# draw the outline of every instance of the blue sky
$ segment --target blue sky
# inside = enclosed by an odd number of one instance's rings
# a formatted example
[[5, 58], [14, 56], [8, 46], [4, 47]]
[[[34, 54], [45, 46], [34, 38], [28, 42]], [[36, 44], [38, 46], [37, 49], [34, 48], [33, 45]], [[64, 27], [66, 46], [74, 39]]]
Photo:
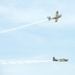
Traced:
[[29, 24], [41, 21], [43, 20], [47, 20], [47, 16], [51, 16], [51, 17], [55, 16], [55, 12], [58, 10], [61, 15], [62, 13], [62, 17], [56, 24], [53, 19], [52, 21], [48, 21], [33, 25], [19, 30], [13, 31], [6, 33], [0, 33], [0, 60], [7, 61], [16, 60], [14, 61], [21, 60], [30, 60], [28, 61], [35, 60], [51, 60], [54, 55], [56, 58], [60, 58], [64, 57], [69, 59], [69, 62], [65, 63], [56, 63], [52, 62], [42, 63], [36, 63], [26, 64], [28, 63], [22, 64], [9, 64], [3, 65], [5, 64], [0, 64], [0, 75], [51, 75], [61, 75], [75, 75], [74, 68], [75, 70], [75, 63], [74, 65], [75, 59], [74, 60], [75, 50], [75, 13], [75, 9], [74, 11], [75, 3], [74, 5], [75, 1], [73, 0], [69, 1], [67, 0], [63, 1], [57, 0], [26, 0], [4, 0], [0, 1], [0, 31], [14, 28]]

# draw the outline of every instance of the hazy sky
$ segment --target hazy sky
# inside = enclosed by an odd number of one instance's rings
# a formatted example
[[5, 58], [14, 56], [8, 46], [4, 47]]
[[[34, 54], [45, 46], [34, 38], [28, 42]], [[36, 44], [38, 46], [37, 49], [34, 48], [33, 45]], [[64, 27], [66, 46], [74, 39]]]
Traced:
[[46, 62], [28, 63], [20, 64], [1, 64], [0, 62], [0, 75], [61, 75], [75, 75], [75, 71], [74, 73], [75, 67], [75, 55], [75, 23], [75, 1], [73, 0], [70, 1], [66, 0], [62, 1], [58, 0], [20, 0], [4, 0], [0, 1], [0, 32], [4, 30], [8, 30], [10, 29], [19, 27], [37, 22], [44, 21], [42, 20], [47, 20], [47, 16], [51, 16], [51, 17], [55, 16], [56, 11], [58, 10], [61, 15], [62, 13], [62, 16], [56, 24], [53, 20], [35, 24], [31, 26], [21, 29], [14, 31], [14, 30], [10, 32], [10, 31], [6, 33], [0, 33], [0, 61], [3, 61], [3, 63], [7, 62], [8, 60], [11, 61], [17, 61], [17, 60], [21, 61], [25, 60], [26, 61], [30, 61], [35, 60], [33, 61], [40, 60], [52, 60], [53, 55], [54, 56], [57, 58], [62, 58], [64, 57], [69, 59], [70, 60], [66, 63], [62, 63]]

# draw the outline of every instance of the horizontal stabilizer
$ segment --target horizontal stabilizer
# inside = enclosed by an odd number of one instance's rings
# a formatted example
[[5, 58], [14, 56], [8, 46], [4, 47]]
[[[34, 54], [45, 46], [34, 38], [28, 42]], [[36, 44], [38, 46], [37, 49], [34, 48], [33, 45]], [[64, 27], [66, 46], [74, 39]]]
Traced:
[[51, 18], [49, 15], [47, 18], [50, 22]]

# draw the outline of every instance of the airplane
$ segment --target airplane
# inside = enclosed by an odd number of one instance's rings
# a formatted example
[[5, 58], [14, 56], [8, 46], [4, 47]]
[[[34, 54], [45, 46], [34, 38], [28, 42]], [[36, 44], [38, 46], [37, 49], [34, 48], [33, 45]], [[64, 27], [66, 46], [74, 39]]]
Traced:
[[58, 19], [61, 18], [62, 15], [59, 15], [59, 12], [57, 10], [56, 13], [55, 17], [51, 18], [49, 15], [47, 18], [50, 22], [51, 19], [55, 19], [55, 22], [58, 22]]
[[63, 58], [59, 59], [57, 59], [54, 57], [53, 56], [53, 61], [65, 62], [69, 61], [68, 60], [68, 59]]

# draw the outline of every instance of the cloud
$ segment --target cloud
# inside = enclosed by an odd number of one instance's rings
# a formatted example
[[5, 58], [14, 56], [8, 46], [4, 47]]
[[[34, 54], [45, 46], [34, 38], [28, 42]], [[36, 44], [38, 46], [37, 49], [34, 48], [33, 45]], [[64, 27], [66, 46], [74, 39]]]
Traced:
[[[63, 74], [61, 75], [69, 74], [67, 73], [74, 75], [75, 74], [74, 71], [75, 67], [74, 69], [74, 64], [66, 63], [40, 63], [38, 64], [31, 64], [19, 65], [21, 64], [13, 65], [4, 65], [3, 68], [4, 74], [2, 75], [11, 75], [9, 74], [14, 75], [12, 74], [17, 75], [22, 75], [20, 74], [25, 75], [36, 75], [34, 74], [39, 75], [37, 74], [42, 75], [46, 75], [47, 73], [47, 75], [51, 74], [55, 75], [56, 74], [60, 75], [61, 72]], [[72, 70], [71, 71], [71, 69], [72, 69]]]
[[[40, 20], [44, 18], [41, 18], [43, 15], [42, 14], [45, 14], [45, 12], [43, 12], [41, 9], [30, 9], [30, 10], [21, 10], [21, 9], [17, 9], [13, 7], [10, 8], [10, 7], [0, 6], [0, 13], [6, 16], [5, 16], [7, 20], [10, 20], [11, 22], [31, 22], [32, 21], [38, 20], [39, 18]], [[41, 18], [41, 19], [40, 19]]]

